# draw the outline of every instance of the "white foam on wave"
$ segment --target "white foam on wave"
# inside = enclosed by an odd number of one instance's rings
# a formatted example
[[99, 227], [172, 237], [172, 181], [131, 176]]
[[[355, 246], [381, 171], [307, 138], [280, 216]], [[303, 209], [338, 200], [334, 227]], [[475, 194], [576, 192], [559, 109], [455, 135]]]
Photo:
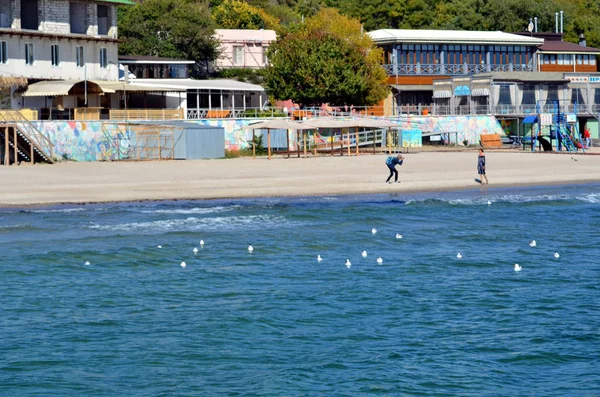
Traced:
[[249, 215], [247, 216], [217, 217], [205, 218], [192, 217], [143, 222], [126, 223], [110, 225], [93, 224], [86, 227], [90, 229], [106, 231], [127, 232], [148, 232], [159, 233], [177, 231], [195, 231], [202, 230], [219, 231], [245, 228], [243, 229], [263, 228], [271, 226], [285, 227], [295, 224], [282, 216], [260, 215]]
[[146, 210], [138, 211], [142, 213], [153, 214], [178, 214], [183, 215], [206, 214], [219, 213], [241, 208], [242, 207], [238, 205], [225, 207], [221, 206], [213, 207], [197, 207], [184, 209], [180, 208], [174, 209], [166, 209]]
[[36, 213], [64, 213], [79, 212], [88, 210], [88, 208], [78, 207], [77, 208], [73, 208], [55, 209], [47, 209], [31, 210], [27, 210], [27, 212]]
[[594, 193], [586, 194], [551, 194], [529, 195], [518, 195], [520, 194], [492, 196], [464, 198], [428, 198], [411, 200], [407, 200], [405, 204], [408, 205], [431, 204], [446, 204], [456, 206], [487, 205], [490, 200], [497, 203], [520, 204], [538, 202], [565, 201], [576, 200], [591, 203], [600, 203], [600, 194]]

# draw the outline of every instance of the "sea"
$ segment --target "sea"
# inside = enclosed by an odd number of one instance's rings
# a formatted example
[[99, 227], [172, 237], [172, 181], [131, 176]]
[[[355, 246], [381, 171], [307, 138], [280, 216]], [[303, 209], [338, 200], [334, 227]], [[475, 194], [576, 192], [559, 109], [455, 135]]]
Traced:
[[562, 396], [600, 396], [600, 184], [509, 189], [492, 188], [443, 193], [119, 203], [0, 209], [0, 396]]

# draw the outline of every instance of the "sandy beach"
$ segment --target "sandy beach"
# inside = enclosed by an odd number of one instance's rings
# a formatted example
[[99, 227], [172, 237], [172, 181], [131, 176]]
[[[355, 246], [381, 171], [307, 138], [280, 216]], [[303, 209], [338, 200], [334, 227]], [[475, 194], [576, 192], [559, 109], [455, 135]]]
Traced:
[[[246, 158], [196, 161], [65, 163], [0, 167], [4, 188], [0, 194], [0, 206], [16, 206], [148, 200], [240, 198], [245, 197], [334, 195], [374, 193], [401, 193], [478, 188], [476, 168], [477, 151], [456, 152], [424, 152], [405, 155], [405, 164], [399, 168], [401, 184], [385, 184], [388, 173], [385, 163], [386, 155], [363, 154], [357, 157], [343, 157], [293, 158], [275, 157], [271, 160]], [[527, 185], [571, 184], [600, 181], [600, 156], [543, 153], [487, 151], [487, 168], [490, 188]]]

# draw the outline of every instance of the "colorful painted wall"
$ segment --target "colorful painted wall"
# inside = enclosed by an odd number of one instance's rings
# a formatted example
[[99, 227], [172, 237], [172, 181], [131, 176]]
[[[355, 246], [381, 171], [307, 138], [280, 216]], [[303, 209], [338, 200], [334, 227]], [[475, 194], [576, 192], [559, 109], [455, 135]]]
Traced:
[[[506, 135], [497, 119], [493, 116], [407, 116], [393, 119], [390, 121], [397, 122], [401, 130], [421, 130], [423, 133], [428, 132], [444, 134], [451, 134], [452, 140], [457, 139], [461, 144], [465, 139], [471, 144], [477, 144], [481, 134], [487, 134], [496, 133], [502, 135]], [[252, 132], [248, 130], [244, 130], [243, 127], [262, 120], [260, 119], [224, 119], [220, 120], [198, 120], [200, 124], [223, 127], [225, 131], [225, 149], [234, 151], [249, 148], [248, 140], [251, 140]], [[291, 146], [295, 146], [295, 139], [294, 134], [290, 134]]]
[[100, 161], [115, 160], [123, 157], [130, 148], [130, 137], [123, 127], [119, 128], [118, 124], [113, 124], [96, 121], [85, 122], [73, 121], [45, 121], [31, 123], [48, 138], [54, 145], [55, 158], [76, 161]]
[[[33, 123], [55, 146], [55, 157], [76, 161], [105, 161], [118, 159], [126, 156], [131, 146], [131, 134], [117, 124], [95, 121], [39, 121]], [[452, 116], [444, 117], [422, 116], [404, 117], [392, 120], [398, 123], [401, 130], [406, 130], [445, 134], [457, 132], [458, 143], [468, 139], [470, 144], [476, 144], [479, 140], [479, 134], [494, 133], [504, 134], [499, 122], [493, 116]], [[252, 136], [251, 130], [244, 130], [243, 127], [261, 120], [262, 119], [225, 119], [221, 120], [209, 120], [189, 121], [193, 123], [223, 127], [225, 132], [225, 149], [234, 151], [249, 148], [249, 142]], [[290, 141], [292, 149], [296, 147], [296, 141], [295, 134], [290, 134]], [[417, 146], [416, 137], [410, 141], [412, 146]]]

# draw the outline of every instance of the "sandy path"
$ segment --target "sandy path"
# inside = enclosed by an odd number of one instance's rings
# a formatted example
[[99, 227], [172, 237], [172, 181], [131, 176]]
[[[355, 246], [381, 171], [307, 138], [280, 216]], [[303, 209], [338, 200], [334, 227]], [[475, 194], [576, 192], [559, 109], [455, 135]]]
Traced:
[[[238, 159], [191, 161], [87, 163], [62, 163], [51, 165], [0, 167], [4, 188], [0, 194], [0, 206], [19, 205], [174, 199], [195, 199], [305, 195], [331, 195], [369, 193], [409, 192], [477, 188], [476, 177], [477, 151], [461, 152], [426, 152], [406, 155], [405, 165], [399, 167], [401, 184], [384, 184], [388, 174], [385, 164], [386, 155], [362, 155], [358, 157], [278, 158], [272, 160], [243, 158]], [[517, 152], [487, 152], [489, 187], [524, 185], [576, 183], [600, 181], [600, 156]]]

